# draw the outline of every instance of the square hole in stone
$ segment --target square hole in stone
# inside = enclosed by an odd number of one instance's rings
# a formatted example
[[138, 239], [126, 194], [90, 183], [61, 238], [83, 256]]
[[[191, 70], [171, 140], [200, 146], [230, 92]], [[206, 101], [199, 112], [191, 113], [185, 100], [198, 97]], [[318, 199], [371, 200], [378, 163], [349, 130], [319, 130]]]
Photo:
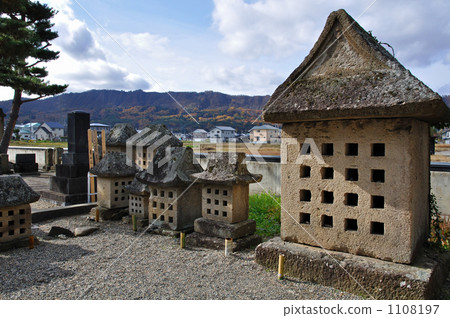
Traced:
[[310, 213], [300, 213], [300, 223], [303, 224], [310, 224]]
[[153, 189], [153, 195], [156, 196], [157, 196], [157, 189]]
[[117, 194], [118, 194], [118, 190], [115, 190], [114, 193]]
[[3, 232], [0, 232], [0, 238], [3, 237]]
[[310, 166], [302, 165], [300, 168], [300, 177], [303, 178], [310, 178], [311, 171], [311, 167]]
[[165, 208], [165, 204], [164, 203], [160, 203], [160, 209], [164, 209]]
[[322, 191], [321, 196], [321, 201], [322, 203], [331, 204], [334, 202], [334, 196], [333, 192], [329, 191]]
[[311, 201], [311, 191], [309, 190], [304, 189], [300, 190], [300, 201], [307, 201], [307, 202]]
[[371, 170], [371, 181], [374, 182], [384, 183], [385, 181], [385, 170], [378, 169], [375, 169]]
[[219, 215], [219, 211], [217, 210], [215, 210], [214, 213], [215, 215]]
[[207, 204], [211, 204], [211, 199], [209, 198], [206, 199], [207, 203]]
[[220, 194], [220, 190], [219, 189], [215, 189], [215, 195], [219, 195]]
[[163, 197], [165, 196], [165, 191], [160, 190], [162, 191], [160, 191], [160, 196]]
[[169, 216], [168, 221], [169, 223], [173, 223], [173, 217]]
[[8, 212], [8, 216], [13, 216], [14, 215], [14, 211], [13, 210], [9, 210]]
[[333, 179], [334, 177], [334, 169], [331, 167], [322, 167], [321, 170], [321, 175], [322, 179]]
[[126, 184], [123, 180], [121, 183], [122, 187], [123, 186]]
[[211, 214], [211, 209], [207, 209], [207, 214]]
[[161, 221], [165, 221], [165, 216], [163, 215], [161, 215], [160, 218]]
[[14, 230], [9, 230], [8, 234], [11, 236], [15, 235], [14, 234]]
[[384, 223], [380, 222], [371, 222], [370, 225], [370, 233], [373, 234], [380, 235], [384, 235]]
[[168, 210], [172, 210], [171, 211], [173, 210], [173, 205], [169, 205]]
[[359, 177], [358, 173], [358, 169], [350, 168], [346, 168], [345, 171], [345, 179], [348, 181], [358, 181]]
[[211, 188], [207, 188], [207, 193], [210, 194], [211, 192]]
[[321, 226], [323, 227], [332, 228], [333, 226], [333, 217], [331, 216], [326, 215], [322, 215], [321, 218]]
[[155, 208], [157, 207], [157, 202], [155, 201], [152, 202], [152, 207]]
[[26, 231], [26, 229], [24, 228], [22, 228], [19, 230], [20, 234], [24, 234]]
[[377, 157], [381, 156], [385, 156], [385, 144], [383, 143], [375, 143], [371, 145], [371, 155]]
[[4, 223], [0, 222], [0, 228], [4, 225], [2, 224]]
[[228, 195], [228, 191], [227, 190], [223, 190], [223, 195], [226, 196]]
[[223, 202], [223, 206], [227, 206], [227, 201], [225, 199]]
[[0, 211], [0, 217], [3, 217], [3, 212]]
[[118, 201], [118, 197], [114, 197], [114, 201], [118, 202], [116, 201]]
[[173, 193], [171, 190], [169, 193], [168, 191], [168, 196], [169, 198], [173, 198]]
[[8, 221], [8, 226], [14, 226], [14, 220], [10, 220], [12, 221]]
[[125, 199], [125, 197], [121, 197], [121, 200], [124, 201]]
[[227, 212], [226, 211], [222, 211], [222, 215], [223, 217], [227, 217]]
[[119, 182], [115, 182], [115, 186], [119, 186]]
[[371, 196], [371, 208], [380, 208], [380, 209], [384, 208], [384, 196]]
[[357, 206], [358, 204], [358, 194], [354, 193], [345, 193], [345, 202], [344, 200], [345, 205], [350, 206]]
[[121, 193], [125, 193], [125, 190], [123, 189], [122, 188]]
[[19, 211], [19, 215], [24, 215], [25, 213], [25, 209], [20, 209]]
[[357, 231], [358, 229], [357, 221], [356, 219], [352, 219], [346, 218], [344, 221], [344, 227], [345, 231]]
[[19, 224], [25, 224], [25, 219], [20, 219], [19, 222]]
[[326, 143], [322, 144], [322, 155], [329, 156], [333, 156], [334, 150], [334, 148], [333, 143]]
[[346, 143], [345, 146], [345, 152], [346, 156], [358, 156], [358, 144], [356, 143]]
[[152, 214], [152, 219], [157, 219], [157, 215], [156, 214]]
[[219, 205], [219, 200], [215, 200], [215, 204], [214, 202], [215, 205]]

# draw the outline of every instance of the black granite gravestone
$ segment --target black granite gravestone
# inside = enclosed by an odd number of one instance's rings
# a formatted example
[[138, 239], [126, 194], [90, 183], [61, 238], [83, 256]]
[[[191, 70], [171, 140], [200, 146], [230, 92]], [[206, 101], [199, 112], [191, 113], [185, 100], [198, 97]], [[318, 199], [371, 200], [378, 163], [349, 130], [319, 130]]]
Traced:
[[64, 195], [54, 195], [54, 199], [58, 201], [63, 201], [63, 204], [68, 205], [87, 202], [87, 173], [89, 169], [88, 145], [87, 132], [90, 126], [90, 114], [82, 111], [75, 111], [68, 114], [68, 153], [62, 154], [62, 165], [56, 165], [56, 175], [50, 179], [50, 190]]

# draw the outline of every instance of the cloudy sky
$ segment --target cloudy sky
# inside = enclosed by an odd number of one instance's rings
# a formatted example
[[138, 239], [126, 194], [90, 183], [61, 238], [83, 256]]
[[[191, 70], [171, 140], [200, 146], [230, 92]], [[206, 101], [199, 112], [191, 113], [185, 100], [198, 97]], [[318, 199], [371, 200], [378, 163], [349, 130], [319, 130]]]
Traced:
[[[231, 94], [268, 95], [300, 64], [318, 38], [331, 11], [343, 8], [367, 30], [371, 31], [382, 42], [387, 42], [394, 48], [397, 59], [416, 76], [441, 95], [450, 95], [450, 1], [446, 0], [374, 0], [164, 0], [40, 0], [60, 11], [53, 20], [60, 37], [53, 42], [53, 48], [61, 51], [59, 60], [48, 64], [50, 82], [69, 84], [68, 92], [79, 92], [91, 89], [108, 89], [156, 91], [198, 91], [213, 90]], [[12, 99], [12, 91], [0, 87], [0, 100]]]

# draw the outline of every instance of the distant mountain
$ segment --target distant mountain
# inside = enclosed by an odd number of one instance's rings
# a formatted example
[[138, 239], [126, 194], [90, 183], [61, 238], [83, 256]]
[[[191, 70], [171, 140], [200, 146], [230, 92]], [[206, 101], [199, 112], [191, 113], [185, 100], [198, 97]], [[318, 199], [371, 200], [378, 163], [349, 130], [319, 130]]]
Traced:
[[[166, 93], [146, 92], [140, 90], [129, 92], [110, 90], [93, 90], [81, 93], [69, 93], [28, 103], [22, 105], [18, 122], [39, 122], [50, 121], [64, 123], [67, 117], [67, 113], [78, 109], [91, 113], [91, 122], [98, 122], [110, 124], [121, 122], [131, 123], [136, 127], [141, 129], [149, 124], [162, 123], [177, 132], [190, 131], [200, 128], [210, 129], [217, 125], [223, 125], [232, 126], [239, 131], [246, 131], [256, 124], [260, 124], [262, 120], [252, 123], [261, 113], [264, 105], [268, 100], [270, 96], [257, 96], [229, 95], [217, 92], [207, 91], [199, 93], [193, 92], [170, 92], [170, 95]], [[10, 111], [11, 101], [1, 101], [0, 106], [6, 114]], [[199, 126], [189, 114], [201, 124]]]
[[446, 95], [442, 96], [442, 97], [445, 103], [449, 108], [450, 106], [450, 95]]

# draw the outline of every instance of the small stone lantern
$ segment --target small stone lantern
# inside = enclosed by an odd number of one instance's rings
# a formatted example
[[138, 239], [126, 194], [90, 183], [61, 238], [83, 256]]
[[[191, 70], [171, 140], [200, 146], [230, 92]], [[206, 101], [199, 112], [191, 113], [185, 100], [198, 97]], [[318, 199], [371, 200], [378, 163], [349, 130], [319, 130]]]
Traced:
[[107, 209], [124, 208], [128, 207], [129, 203], [129, 195], [124, 187], [131, 184], [138, 168], [134, 165], [130, 166], [126, 164], [126, 153], [114, 152], [112, 153], [107, 153], [103, 159], [94, 168], [90, 170], [91, 173], [97, 176], [97, 189], [98, 205]]
[[37, 201], [40, 196], [29, 187], [20, 176], [0, 176], [0, 250], [8, 249], [28, 245], [28, 239], [31, 234], [31, 210], [30, 203]]
[[148, 211], [149, 207], [149, 202], [150, 190], [148, 185], [142, 183], [138, 180], [135, 177], [131, 184], [124, 187], [129, 193], [129, 214], [134, 215], [139, 219], [148, 219], [149, 215]]
[[244, 162], [246, 157], [245, 153], [209, 153], [209, 158], [207, 167], [204, 172], [191, 175], [192, 179], [203, 184], [202, 191], [202, 217], [196, 220], [194, 226], [195, 232], [212, 237], [239, 239], [254, 234], [256, 228], [256, 224], [254, 220], [248, 220], [249, 188], [249, 184], [261, 181], [262, 175], [249, 173]]

